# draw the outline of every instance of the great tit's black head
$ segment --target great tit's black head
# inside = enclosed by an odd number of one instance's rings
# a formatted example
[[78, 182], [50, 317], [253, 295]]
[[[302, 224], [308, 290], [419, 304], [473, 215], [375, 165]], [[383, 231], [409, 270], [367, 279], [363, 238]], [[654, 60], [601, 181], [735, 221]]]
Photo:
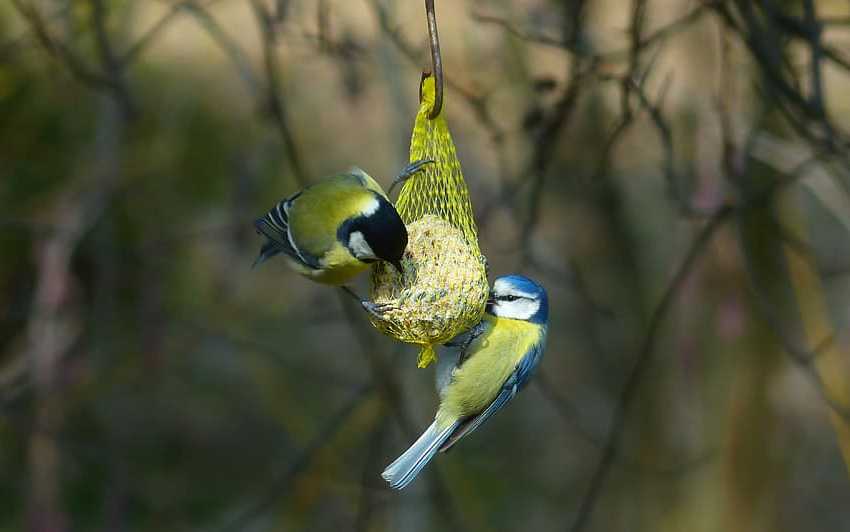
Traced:
[[343, 223], [338, 232], [338, 238], [349, 250], [351, 254], [360, 260], [367, 263], [381, 260], [391, 263], [397, 270], [401, 272], [401, 259], [408, 244], [408, 235], [404, 224], [394, 206], [384, 197], [376, 194], [374, 199], [375, 203], [362, 214], [350, 219]]

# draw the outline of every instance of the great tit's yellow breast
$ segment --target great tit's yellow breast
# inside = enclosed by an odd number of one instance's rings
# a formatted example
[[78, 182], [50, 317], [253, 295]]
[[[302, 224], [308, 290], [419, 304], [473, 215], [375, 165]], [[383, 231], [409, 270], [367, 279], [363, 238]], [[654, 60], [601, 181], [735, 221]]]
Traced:
[[[337, 232], [340, 226], [347, 220], [359, 215], [375, 201], [375, 194], [361, 185], [360, 181], [352, 176], [337, 176], [320, 182], [305, 189], [293, 202], [289, 212], [289, 228], [297, 248], [316, 257], [323, 263], [326, 254], [334, 252], [334, 246], [338, 243]], [[343, 265], [347, 263], [338, 256], [333, 258], [332, 262]]]
[[321, 283], [333, 285], [341, 285], [346, 283], [352, 278], [367, 269], [369, 265], [355, 258], [340, 242], [336, 241], [323, 256], [320, 261], [323, 268], [316, 270], [312, 270], [308, 269], [307, 275], [312, 279]]
[[481, 412], [495, 399], [505, 382], [514, 371], [521, 360], [541, 340], [542, 326], [527, 321], [501, 318], [487, 314], [484, 319], [488, 325], [486, 332], [476, 339], [469, 348], [470, 357], [454, 372], [452, 380], [445, 389], [437, 416], [438, 424], [446, 425], [455, 421]]

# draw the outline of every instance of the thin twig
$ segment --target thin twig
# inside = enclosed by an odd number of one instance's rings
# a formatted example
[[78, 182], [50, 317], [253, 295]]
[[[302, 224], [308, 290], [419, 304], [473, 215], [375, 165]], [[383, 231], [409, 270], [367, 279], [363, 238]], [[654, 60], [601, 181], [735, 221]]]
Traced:
[[58, 61], [74, 77], [83, 84], [100, 91], [112, 91], [117, 88], [107, 76], [90, 67], [69, 47], [53, 38], [44, 19], [39, 11], [33, 5], [25, 3], [24, 0], [12, 0], [12, 5], [25, 20], [44, 50], [54, 59]]
[[276, 51], [276, 25], [274, 17], [260, 0], [251, 0], [251, 5], [261, 31], [265, 72], [267, 81], [266, 96], [269, 111], [275, 125], [286, 148], [294, 178], [301, 187], [306, 186], [309, 180], [289, 122], [288, 111], [284, 100], [280, 95], [279, 64]]
[[575, 518], [568, 530], [578, 532], [584, 529], [588, 525], [597, 501], [619, 450], [627, 418], [643, 376], [649, 367], [653, 352], [662, 326], [673, 307], [676, 296], [688, 278], [690, 273], [717, 231], [729, 220], [734, 211], [732, 207], [726, 206], [711, 217], [693, 241], [683, 261], [673, 277], [651, 316], [646, 334], [621, 391], [617, 405], [613, 414], [608, 436], [602, 454], [592, 476], [586, 492], [581, 501]]
[[276, 501], [283, 499], [289, 491], [294, 481], [312, 462], [316, 455], [323, 450], [339, 431], [345, 427], [347, 421], [367, 398], [374, 388], [373, 383], [361, 387], [353, 395], [336, 413], [332, 415], [314, 437], [286, 467], [274, 476], [275, 478], [265, 491], [264, 495], [220, 528], [221, 532], [242, 531], [270, 509]]
[[[382, 397], [384, 404], [393, 415], [407, 438], [412, 440], [420, 434], [417, 429], [393, 371], [376, 349], [369, 333], [359, 324], [364, 318], [364, 313], [354, 301], [340, 293], [340, 300], [344, 310], [347, 322], [360, 348], [369, 365]], [[437, 470], [433, 468], [429, 475], [431, 484], [429, 492], [435, 509], [445, 515], [451, 529], [460, 532], [466, 530], [460, 512], [445, 483]]]

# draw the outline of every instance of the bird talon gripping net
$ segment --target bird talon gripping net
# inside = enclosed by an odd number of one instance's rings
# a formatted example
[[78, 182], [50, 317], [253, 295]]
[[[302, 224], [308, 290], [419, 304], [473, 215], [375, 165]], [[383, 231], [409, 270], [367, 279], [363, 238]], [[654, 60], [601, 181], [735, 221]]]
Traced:
[[486, 270], [486, 260], [480, 252], [469, 194], [445, 119], [439, 113], [433, 120], [428, 117], [435, 100], [435, 83], [433, 77], [425, 77], [420, 87], [420, 107], [416, 117], [410, 148], [410, 162], [429, 159], [434, 161], [405, 182], [397, 200], [396, 207], [409, 232], [408, 246], [402, 261], [403, 273], [399, 274], [393, 267], [381, 262], [373, 268], [371, 300], [386, 309], [381, 318], [371, 317], [372, 324], [382, 332], [400, 341], [419, 345], [421, 349], [418, 361], [419, 367], [426, 367], [437, 358], [433, 346], [445, 342], [479, 322], [483, 315], [489, 291]]

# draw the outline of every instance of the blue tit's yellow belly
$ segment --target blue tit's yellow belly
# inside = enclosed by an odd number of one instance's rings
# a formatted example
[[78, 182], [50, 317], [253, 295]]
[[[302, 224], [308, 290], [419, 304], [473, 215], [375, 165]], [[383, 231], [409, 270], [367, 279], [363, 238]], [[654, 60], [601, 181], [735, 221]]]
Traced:
[[506, 380], [513, 373], [521, 359], [541, 340], [542, 327], [526, 321], [501, 318], [485, 315], [485, 319], [488, 323], [488, 330], [472, 343], [469, 349], [470, 356], [459, 368], [454, 371], [452, 381], [444, 390], [437, 418], [438, 425], [445, 426], [457, 420], [477, 414], [487, 407], [497, 396]]

